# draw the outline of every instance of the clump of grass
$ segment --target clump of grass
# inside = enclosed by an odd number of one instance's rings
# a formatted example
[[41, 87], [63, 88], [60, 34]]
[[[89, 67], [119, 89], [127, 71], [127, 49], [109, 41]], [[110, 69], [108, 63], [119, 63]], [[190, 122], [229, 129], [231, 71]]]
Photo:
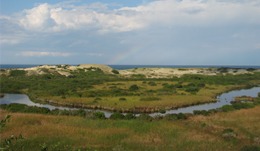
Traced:
[[247, 145], [243, 147], [242, 147], [240, 151], [260, 151], [260, 146], [252, 145]]
[[127, 99], [125, 98], [119, 98], [119, 101], [127, 101]]
[[162, 100], [160, 98], [156, 97], [144, 97], [139, 99], [141, 100], [139, 101], [157, 101]]
[[227, 128], [223, 130], [222, 135], [223, 138], [231, 140], [229, 139], [233, 139], [237, 137], [237, 135], [234, 131], [234, 130], [230, 128]]

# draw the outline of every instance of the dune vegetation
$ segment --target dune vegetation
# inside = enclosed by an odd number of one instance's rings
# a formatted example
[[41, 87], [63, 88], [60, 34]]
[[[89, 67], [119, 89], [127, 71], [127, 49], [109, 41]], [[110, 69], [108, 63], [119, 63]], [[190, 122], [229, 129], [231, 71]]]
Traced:
[[[211, 71], [217, 75], [185, 74], [180, 77], [173, 76], [170, 78], [146, 78], [147, 75], [137, 75], [129, 77], [121, 74], [112, 68], [101, 66], [102, 68], [87, 66], [89, 68], [78, 68], [67, 66], [43, 68], [44, 66], [31, 70], [15, 70], [1, 71], [1, 79], [0, 83], [1, 87], [0, 93], [23, 93], [28, 94], [31, 99], [36, 102], [45, 102], [62, 106], [72, 106], [84, 108], [103, 109], [114, 111], [127, 112], [136, 112], [145, 113], [156, 112], [169, 109], [215, 101], [215, 97], [220, 93], [233, 89], [252, 86], [260, 83], [260, 73], [254, 70], [244, 73], [239, 70], [235, 72], [231, 69], [232, 73], [242, 72], [239, 74], [229, 74], [230, 70], [218, 69], [203, 69], [208, 72]], [[38, 74], [32, 74], [32, 71], [36, 72]], [[63, 74], [65, 71], [67, 74]]]
[[[84, 66], [74, 67], [61, 65], [53, 67], [43, 66], [31, 69], [1, 70], [0, 93], [26, 93], [33, 102], [42, 102], [64, 106], [68, 106], [84, 108], [103, 109], [114, 111], [110, 118], [106, 118], [102, 112], [87, 112], [82, 109], [73, 111], [59, 110], [51, 110], [44, 108], [34, 107], [18, 104], [0, 105], [0, 120], [1, 150], [127, 150], [216, 150], [247, 151], [260, 150], [260, 98], [238, 97], [233, 104], [224, 106], [216, 110], [204, 111], [194, 111], [194, 114], [170, 114], [163, 117], [159, 116], [152, 117], [143, 113], [164, 112], [168, 109], [216, 101], [216, 95], [230, 90], [256, 86], [260, 84], [260, 74], [259, 70], [237, 69], [173, 69], [185, 73], [177, 76], [168, 71], [164, 74], [157, 72], [152, 76], [148, 75], [157, 69], [134, 69], [122, 71], [103, 66]], [[135, 117], [133, 113], [142, 113]], [[168, 76], [157, 77], [161, 74]], [[120, 112], [128, 113], [122, 115]]]

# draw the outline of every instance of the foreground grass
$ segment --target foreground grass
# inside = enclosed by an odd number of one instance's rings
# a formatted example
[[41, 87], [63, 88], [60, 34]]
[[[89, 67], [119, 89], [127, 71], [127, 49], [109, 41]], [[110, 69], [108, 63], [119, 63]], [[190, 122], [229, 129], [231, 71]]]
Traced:
[[[240, 150], [248, 146], [259, 146], [260, 128], [260, 106], [256, 106], [255, 108], [238, 110], [238, 111], [217, 113], [210, 116], [190, 116], [187, 120], [173, 121], [162, 120], [156, 121], [136, 120], [93, 120], [80, 117], [56, 116], [36, 114], [10, 113], [0, 109], [0, 115], [1, 119], [8, 114], [12, 116], [10, 121], [1, 132], [1, 142], [12, 135], [19, 136], [21, 133], [25, 139], [16, 142], [14, 148], [20, 150], [22, 145], [24, 150], [39, 150], [47, 146], [50, 150], [61, 149], [83, 148], [93, 150], [235, 150]], [[233, 132], [229, 135], [224, 134], [226, 130]]]

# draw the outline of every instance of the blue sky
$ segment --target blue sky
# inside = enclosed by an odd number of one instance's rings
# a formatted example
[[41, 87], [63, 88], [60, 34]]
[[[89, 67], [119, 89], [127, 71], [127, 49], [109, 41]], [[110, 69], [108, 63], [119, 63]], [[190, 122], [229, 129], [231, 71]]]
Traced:
[[228, 1], [218, 0], [133, 0], [129, 1], [125, 0], [102, 0], [98, 1], [92, 0], [72, 0], [66, 1], [56, 0], [28, 0], [24, 1], [10, 0], [1, 0], [0, 19], [0, 47], [1, 53], [0, 64], [81, 64], [86, 63], [109, 64], [186, 65], [260, 65], [260, 0], [232, 0]]

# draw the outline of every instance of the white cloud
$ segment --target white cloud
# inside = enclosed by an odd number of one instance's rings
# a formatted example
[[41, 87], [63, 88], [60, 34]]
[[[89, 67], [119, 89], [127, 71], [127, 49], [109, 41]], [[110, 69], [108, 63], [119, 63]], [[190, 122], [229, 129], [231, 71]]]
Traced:
[[71, 53], [63, 52], [48, 52], [44, 51], [40, 52], [30, 51], [24, 51], [22, 52], [17, 54], [18, 56], [31, 57], [43, 57], [47, 56], [58, 57], [67, 57], [72, 55]]
[[226, 24], [226, 23], [239, 21], [243, 22], [260, 23], [260, 21], [257, 14], [260, 14], [260, 9], [259, 2], [255, 1], [250, 1], [247, 3], [242, 3], [229, 1], [205, 0], [184, 0], [180, 1], [176, 0], [164, 0], [162, 1], [155, 1], [142, 5], [134, 7], [124, 7], [112, 10], [108, 10], [105, 4], [102, 5], [101, 3], [83, 6], [75, 6], [59, 5], [41, 4], [33, 8], [24, 11], [24, 15], [20, 19], [20, 24], [25, 28], [29, 30], [48, 31], [59, 31], [71, 29], [82, 30], [91, 29], [95, 29], [100, 32], [125, 32], [144, 28], [148, 26], [159, 25], [169, 26], [176, 25], [197, 25], [220, 24]]
[[260, 1], [255, 0], [239, 1], [202, 0], [163, 0], [159, 1], [155, 1], [134, 7], [124, 7], [112, 10], [108, 8], [106, 4], [100, 3], [96, 3], [80, 6], [74, 6], [70, 3], [60, 3], [51, 5], [46, 3], [37, 6], [31, 9], [24, 10], [18, 19], [19, 24], [27, 30], [46, 31], [50, 31], [77, 30], [87, 30], [89, 29], [104, 32], [120, 32], [131, 31], [144, 28], [155, 25], [162, 25], [167, 27], [174, 25], [183, 25], [187, 26], [192, 25], [208, 25], [234, 23], [255, 23], [260, 24], [260, 21], [258, 17], [260, 13]]
[[38, 30], [42, 30], [43, 29], [45, 25], [47, 25], [49, 19], [50, 13], [50, 7], [49, 5], [45, 3], [31, 9], [23, 11], [25, 12], [25, 16], [23, 16], [20, 20], [20, 24], [24, 27], [28, 29]]

